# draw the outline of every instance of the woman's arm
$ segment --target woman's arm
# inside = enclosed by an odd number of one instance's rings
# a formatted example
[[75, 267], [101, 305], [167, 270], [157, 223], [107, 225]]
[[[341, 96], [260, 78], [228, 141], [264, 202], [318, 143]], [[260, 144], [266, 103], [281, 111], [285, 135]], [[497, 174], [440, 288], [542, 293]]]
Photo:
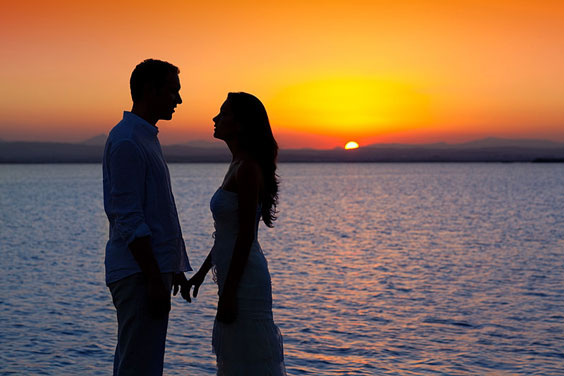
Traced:
[[248, 257], [253, 242], [255, 238], [256, 213], [259, 197], [259, 192], [262, 179], [260, 167], [258, 164], [252, 161], [243, 161], [239, 167], [235, 175], [238, 195], [238, 211], [239, 229], [226, 279], [218, 303], [218, 308], [217, 319], [225, 323], [229, 323], [234, 321], [237, 315], [236, 298], [237, 289], [247, 262]]
[[[207, 274], [212, 267], [211, 256], [211, 250], [204, 262], [201, 266], [199, 270], [188, 280], [184, 279], [184, 280], [180, 282], [181, 289], [180, 291], [183, 298], [189, 302], [191, 302], [190, 291], [192, 286], [194, 286], [193, 297], [196, 298], [198, 294], [199, 289], [201, 285], [204, 281]], [[184, 276], [183, 272], [181, 276]], [[176, 290], [174, 294], [176, 296]]]

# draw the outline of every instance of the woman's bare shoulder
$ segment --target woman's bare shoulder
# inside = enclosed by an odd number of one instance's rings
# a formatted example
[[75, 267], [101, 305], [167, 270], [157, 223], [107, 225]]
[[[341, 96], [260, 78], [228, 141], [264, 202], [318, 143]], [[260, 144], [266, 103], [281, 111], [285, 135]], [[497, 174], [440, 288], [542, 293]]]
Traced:
[[256, 187], [260, 187], [262, 183], [262, 171], [259, 163], [251, 159], [247, 159], [240, 162], [235, 175], [236, 177], [237, 185], [241, 188], [249, 188], [250, 184]]

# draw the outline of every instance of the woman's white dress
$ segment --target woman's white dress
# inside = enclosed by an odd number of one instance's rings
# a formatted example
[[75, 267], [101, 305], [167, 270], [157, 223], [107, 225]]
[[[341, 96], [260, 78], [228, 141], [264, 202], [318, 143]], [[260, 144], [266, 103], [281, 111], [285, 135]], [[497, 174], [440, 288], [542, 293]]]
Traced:
[[[266, 260], [257, 239], [257, 235], [260, 212], [258, 210], [255, 231], [255, 236], [242, 277], [237, 290], [237, 317], [234, 323], [228, 324], [214, 321], [212, 344], [217, 358], [218, 375], [234, 376], [238, 375], [247, 376], [286, 375], [283, 356], [283, 345], [281, 333], [273, 321], [271, 281]], [[215, 225], [215, 241], [211, 252], [215, 278], [221, 294], [227, 274], [239, 227], [238, 220], [238, 194], [219, 188], [213, 196], [210, 205]]]

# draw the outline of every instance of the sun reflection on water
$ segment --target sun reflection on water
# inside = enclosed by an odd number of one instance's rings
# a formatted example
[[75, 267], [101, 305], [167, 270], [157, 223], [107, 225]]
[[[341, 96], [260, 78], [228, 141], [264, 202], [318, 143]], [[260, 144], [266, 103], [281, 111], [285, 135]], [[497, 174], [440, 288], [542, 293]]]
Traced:
[[[564, 300], [560, 286], [564, 285], [563, 228], [562, 224], [564, 175], [561, 166], [507, 165], [481, 165], [305, 164], [281, 166], [280, 217], [272, 231], [261, 226], [259, 237], [272, 274], [275, 321], [283, 333], [287, 368], [290, 375], [458, 374], [462, 375], [559, 374], [562, 364]], [[4, 218], [2, 244], [5, 257], [0, 265], [2, 297], [0, 331], [6, 344], [0, 364], [3, 372], [18, 374], [80, 374], [103, 375], [110, 373], [116, 333], [115, 314], [103, 277], [103, 250], [108, 228], [101, 205], [99, 165], [0, 166], [0, 197]], [[167, 340], [166, 375], [211, 375], [216, 372], [211, 346], [211, 335], [218, 289], [208, 277], [195, 303], [188, 305], [174, 298]], [[227, 165], [170, 165], [178, 208], [193, 267], [202, 263], [212, 243], [213, 224], [209, 212], [209, 200]]]

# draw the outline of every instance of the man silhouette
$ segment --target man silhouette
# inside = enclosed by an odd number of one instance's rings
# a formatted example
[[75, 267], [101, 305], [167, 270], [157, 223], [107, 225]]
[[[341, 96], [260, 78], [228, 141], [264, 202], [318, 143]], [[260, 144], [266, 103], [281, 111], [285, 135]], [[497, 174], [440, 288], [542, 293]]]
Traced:
[[133, 104], [131, 112], [125, 111], [122, 119], [110, 132], [104, 151], [103, 166], [104, 207], [109, 221], [109, 239], [107, 243], [105, 259], [106, 279], [117, 314], [118, 326], [118, 339], [114, 360], [114, 375], [162, 375], [171, 288], [174, 284], [176, 294], [179, 285], [185, 278], [183, 272], [191, 270], [182, 236], [168, 171], [157, 136], [158, 130], [156, 123], [160, 120], [170, 120], [177, 105], [181, 104], [179, 74], [178, 68], [167, 62], [149, 59], [137, 65], [131, 76], [130, 85]]

